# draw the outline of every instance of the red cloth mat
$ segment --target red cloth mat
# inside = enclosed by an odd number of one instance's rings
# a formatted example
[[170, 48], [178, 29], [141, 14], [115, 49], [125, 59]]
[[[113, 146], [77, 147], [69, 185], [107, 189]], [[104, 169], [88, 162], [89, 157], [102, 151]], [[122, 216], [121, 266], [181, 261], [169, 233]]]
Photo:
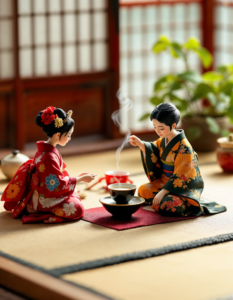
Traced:
[[175, 222], [189, 219], [198, 218], [196, 217], [173, 217], [163, 216], [155, 212], [145, 210], [141, 207], [137, 212], [133, 214], [131, 218], [126, 220], [116, 219], [102, 207], [96, 207], [98, 208], [93, 208], [85, 210], [82, 220], [107, 227], [117, 230], [124, 230], [137, 227], [152, 225], [163, 223]]

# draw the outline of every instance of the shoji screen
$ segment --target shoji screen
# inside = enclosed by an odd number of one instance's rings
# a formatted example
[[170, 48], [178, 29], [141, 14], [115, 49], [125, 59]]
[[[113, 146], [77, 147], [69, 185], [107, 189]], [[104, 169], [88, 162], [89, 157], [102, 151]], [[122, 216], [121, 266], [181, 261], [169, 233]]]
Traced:
[[[141, 5], [137, 4], [133, 5], [130, 1], [122, 1], [120, 9], [120, 84], [132, 101], [134, 105], [130, 112], [126, 112], [122, 113], [123, 126], [122, 130], [129, 128], [133, 131], [152, 129], [151, 122], [147, 121], [139, 122], [138, 120], [144, 113], [149, 112], [153, 109], [148, 100], [152, 94], [153, 88], [153, 84], [158, 77], [169, 72], [182, 72], [184, 68], [182, 61], [171, 59], [169, 54], [165, 53], [156, 56], [151, 50], [153, 45], [160, 35], [166, 35], [171, 39], [180, 42], [184, 42], [189, 36], [194, 36], [202, 40], [201, 31], [201, 3], [192, 1], [188, 3], [179, 3], [179, 1], [175, 1], [171, 4], [163, 4], [161, 0], [152, 4], [142, 5], [143, 1], [140, 1]], [[190, 66], [195, 69], [199, 69], [200, 65], [197, 58], [190, 56]]]
[[214, 38], [215, 44], [215, 60], [214, 62], [216, 67], [222, 64], [233, 64], [233, 48], [232, 44], [233, 38], [233, 0], [221, 1], [216, 1], [215, 14], [215, 34]]
[[0, 0], [0, 79], [9, 79], [13, 77], [14, 77], [14, 70], [13, 39], [13, 30], [12, 1], [10, 0]]
[[108, 68], [108, 53], [107, 24], [107, 0], [18, 0], [19, 28], [20, 73], [22, 77], [33, 77], [80, 73], [89, 73], [95, 71], [102, 71]]

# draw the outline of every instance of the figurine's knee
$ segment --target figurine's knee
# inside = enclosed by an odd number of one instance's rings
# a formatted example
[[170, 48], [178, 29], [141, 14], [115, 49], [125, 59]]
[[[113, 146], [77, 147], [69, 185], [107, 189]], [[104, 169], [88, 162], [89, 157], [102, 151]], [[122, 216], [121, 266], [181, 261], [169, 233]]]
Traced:
[[81, 218], [84, 214], [84, 207], [80, 200], [76, 200], [77, 202], [75, 203], [76, 211], [75, 210], [75, 215], [74, 217], [78, 218], [77, 217]]
[[146, 183], [148, 184], [144, 184], [139, 187], [138, 191], [138, 195], [143, 198], [145, 199], [147, 204], [151, 204], [155, 195], [154, 193], [154, 189], [151, 183]]
[[[71, 197], [68, 201], [68, 202], [63, 205], [63, 213], [64, 211], [63, 218], [72, 219], [76, 218], [74, 219], [80, 218], [83, 216], [84, 212], [84, 207], [80, 200], [79, 199], [75, 197]], [[54, 213], [56, 214], [56, 210]]]
[[140, 186], [138, 190], [138, 195], [143, 198], [146, 198], [147, 190], [148, 190], [146, 186], [148, 184], [144, 184]]

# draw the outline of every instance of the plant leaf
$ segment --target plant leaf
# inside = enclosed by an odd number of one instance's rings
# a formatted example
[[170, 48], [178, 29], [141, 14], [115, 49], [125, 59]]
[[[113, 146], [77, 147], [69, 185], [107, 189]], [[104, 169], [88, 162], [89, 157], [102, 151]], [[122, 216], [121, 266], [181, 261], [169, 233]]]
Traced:
[[227, 82], [221, 87], [220, 91], [229, 96], [232, 94], [233, 88], [233, 82]]
[[233, 122], [233, 105], [232, 105], [228, 108], [227, 112], [227, 116], [230, 118], [232, 124]]
[[208, 126], [210, 132], [215, 133], [213, 134], [218, 134], [220, 132], [220, 128], [218, 124], [214, 119], [214, 118], [208, 116], [205, 120]]
[[154, 92], [158, 91], [165, 88], [166, 86], [167, 88], [167, 83], [170, 82], [170, 83], [175, 82], [176, 77], [175, 79], [174, 75], [170, 74], [160, 77], [155, 83], [154, 86]]
[[152, 96], [154, 97], [150, 98], [150, 102], [154, 105], [156, 106], [160, 104], [161, 103], [163, 103], [163, 99], [160, 98], [156, 96]]
[[169, 95], [171, 103], [172, 103], [181, 111], [186, 111], [188, 106], [188, 102], [186, 100], [182, 99], [171, 93]]
[[226, 65], [228, 72], [232, 73], [233, 71], [233, 64], [229, 65]]
[[204, 98], [206, 97], [208, 93], [214, 93], [214, 90], [212, 86], [211, 88], [211, 86], [204, 83], [200, 83], [196, 88], [195, 92], [194, 90], [194, 94], [192, 100], [193, 101], [194, 101], [200, 98]]
[[212, 105], [213, 106], [215, 106], [217, 103], [217, 99], [214, 93], [211, 92], [207, 94], [207, 97], [210, 102]]
[[169, 86], [170, 92], [176, 90], [178, 90], [182, 88], [182, 84], [180, 82], [176, 81], [174, 82], [172, 82]]
[[169, 46], [165, 43], [161, 41], [158, 41], [153, 45], [152, 50], [155, 54], [157, 54], [167, 49], [168, 47]]
[[173, 42], [173, 44], [172, 42], [170, 46], [171, 48], [171, 54], [176, 58], [184, 57], [184, 53], [182, 51], [182, 45], [179, 44], [175, 42]]
[[189, 141], [192, 141], [196, 139], [201, 136], [201, 129], [198, 127], [192, 126], [194, 127], [190, 127], [186, 132], [186, 136], [187, 135]]
[[150, 117], [150, 113], [147, 113], [143, 115], [139, 120], [139, 121], [143, 121], [149, 118]]
[[222, 65], [217, 67], [217, 72], [224, 73], [228, 71], [228, 69], [226, 65]]
[[228, 137], [229, 133], [229, 130], [225, 129], [222, 129], [220, 132], [222, 137]]
[[233, 106], [233, 90], [230, 96], [230, 104], [228, 105]]
[[217, 82], [223, 80], [223, 75], [216, 72], [210, 71], [211, 72], [207, 72], [202, 75], [202, 78], [205, 80], [203, 81]]
[[230, 97], [227, 95], [221, 92], [220, 94], [219, 92], [218, 99], [219, 101], [225, 103], [225, 104], [229, 104], [230, 102]]
[[163, 41], [161, 42], [168, 44], [168, 46], [171, 42], [169, 38], [166, 36], [162, 35], [159, 37], [159, 41]]
[[185, 48], [194, 50], [195, 49], [199, 47], [200, 47], [200, 43], [198, 39], [194, 37], [190, 37], [186, 42], [184, 45]]
[[201, 60], [204, 67], [206, 68], [210, 67], [210, 66], [212, 62], [212, 56], [210, 52], [205, 48], [201, 47], [199, 47], [194, 50], [197, 54]]
[[187, 71], [183, 73], [177, 75], [177, 77], [185, 81], [189, 81], [195, 83], [200, 83], [202, 82], [202, 78], [200, 74], [194, 71]]

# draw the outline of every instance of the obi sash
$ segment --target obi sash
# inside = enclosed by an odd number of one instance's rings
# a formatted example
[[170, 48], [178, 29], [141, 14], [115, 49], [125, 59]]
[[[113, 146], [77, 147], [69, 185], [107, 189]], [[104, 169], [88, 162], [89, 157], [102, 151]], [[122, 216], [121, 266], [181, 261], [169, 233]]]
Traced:
[[171, 177], [173, 175], [174, 171], [174, 162], [167, 162], [161, 159], [162, 166], [162, 170], [166, 177]]

